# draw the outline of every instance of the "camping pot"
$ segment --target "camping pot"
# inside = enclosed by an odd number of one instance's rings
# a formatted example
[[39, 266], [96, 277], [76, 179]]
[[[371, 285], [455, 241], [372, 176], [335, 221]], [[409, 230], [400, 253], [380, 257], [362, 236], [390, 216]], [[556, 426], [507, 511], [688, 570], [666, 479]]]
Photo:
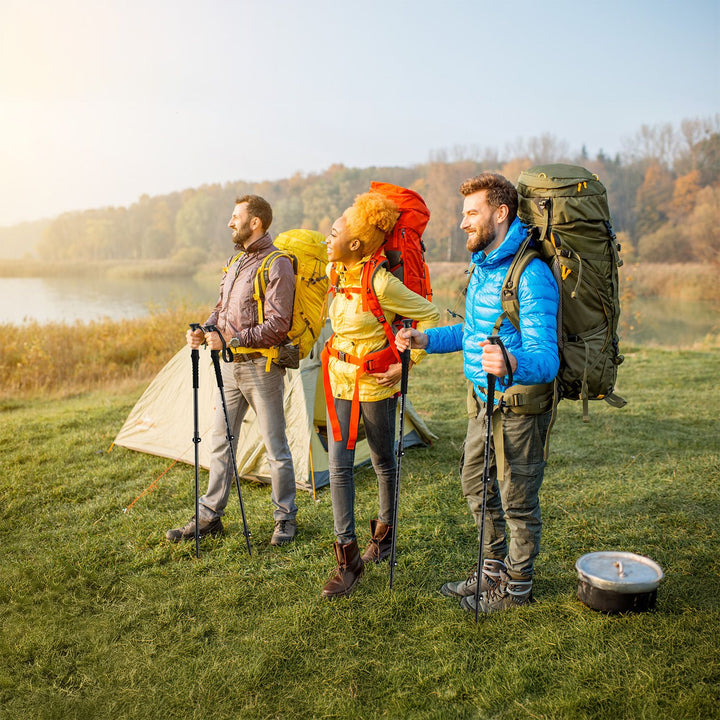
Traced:
[[586, 554], [578, 559], [575, 566], [579, 576], [578, 597], [584, 604], [593, 609], [609, 613], [640, 612], [655, 608], [658, 585], [665, 575], [659, 565], [649, 558], [629, 552], [615, 551], [604, 551]]

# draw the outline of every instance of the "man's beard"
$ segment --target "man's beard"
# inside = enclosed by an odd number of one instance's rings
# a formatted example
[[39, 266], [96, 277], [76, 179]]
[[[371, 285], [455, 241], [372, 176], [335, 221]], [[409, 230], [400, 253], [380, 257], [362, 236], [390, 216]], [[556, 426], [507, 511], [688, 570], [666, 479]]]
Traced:
[[483, 250], [495, 241], [497, 233], [491, 221], [487, 221], [489, 222], [477, 229], [476, 233], [472, 236], [469, 234], [467, 238], [466, 245], [468, 251], [473, 252], [478, 252]]
[[249, 221], [248, 219], [237, 231], [233, 230], [233, 240], [236, 250], [240, 251], [245, 249], [245, 242], [252, 236], [252, 232]]

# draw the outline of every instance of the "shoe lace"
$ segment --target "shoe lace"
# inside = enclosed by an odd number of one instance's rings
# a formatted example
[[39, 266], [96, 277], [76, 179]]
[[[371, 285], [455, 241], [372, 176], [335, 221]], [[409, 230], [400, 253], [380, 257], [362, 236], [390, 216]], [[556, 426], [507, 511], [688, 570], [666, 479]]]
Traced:
[[492, 584], [487, 594], [488, 600], [489, 602], [493, 602], [503, 599], [508, 593], [499, 580], [496, 584]]
[[285, 534], [286, 530], [286, 525], [287, 521], [285, 520], [281, 520], [276, 523], [275, 533], [280, 534]]

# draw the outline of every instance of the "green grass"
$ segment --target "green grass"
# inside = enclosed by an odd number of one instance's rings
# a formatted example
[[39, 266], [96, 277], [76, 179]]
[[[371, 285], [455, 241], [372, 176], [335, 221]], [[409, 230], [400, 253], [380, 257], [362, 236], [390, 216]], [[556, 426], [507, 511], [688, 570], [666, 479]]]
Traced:
[[[178, 465], [127, 513], [122, 510], [167, 467], [168, 461], [108, 446], [140, 392], [88, 393], [67, 399], [7, 401], [2, 412], [3, 452], [0, 588], [0, 718], [435, 718], [718, 718], [719, 662], [720, 391], [717, 376], [720, 352], [628, 351], [618, 390], [631, 402], [620, 411], [595, 403], [587, 426], [576, 403], [561, 405], [541, 498], [544, 516], [543, 548], [536, 567], [536, 604], [521, 610], [474, 620], [437, 590], [445, 580], [460, 578], [476, 559], [476, 539], [459, 486], [457, 466], [465, 428], [464, 391], [458, 356], [429, 358], [412, 373], [410, 393], [440, 440], [433, 447], [408, 451], [403, 463], [397, 571], [394, 591], [388, 591], [388, 566], [370, 567], [351, 599], [323, 602], [319, 591], [333, 569], [330, 492], [298, 495], [300, 535], [292, 547], [269, 548], [272, 527], [269, 487], [246, 484], [242, 489], [253, 539], [253, 558], [246, 554], [236, 499], [231, 497], [225, 538], [203, 541], [201, 559], [194, 559], [194, 543], [174, 547], [163, 541], [165, 529], [185, 521], [192, 512], [193, 469]], [[656, 612], [610, 617], [587, 608], [578, 602], [575, 560], [586, 551], [624, 549], [653, 557], [665, 570]], [[363, 545], [378, 493], [370, 469], [357, 473], [357, 520]]]

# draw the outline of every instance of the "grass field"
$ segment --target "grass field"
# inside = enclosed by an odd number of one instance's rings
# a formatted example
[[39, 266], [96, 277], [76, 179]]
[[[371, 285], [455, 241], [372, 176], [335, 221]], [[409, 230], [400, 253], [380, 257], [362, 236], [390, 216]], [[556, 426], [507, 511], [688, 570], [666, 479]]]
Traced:
[[[591, 425], [582, 424], [578, 404], [561, 405], [541, 498], [544, 518], [543, 548], [536, 567], [536, 604], [521, 610], [474, 620], [455, 603], [437, 593], [442, 582], [463, 577], [477, 555], [476, 537], [460, 492], [457, 468], [464, 431], [464, 394], [459, 355], [430, 358], [412, 373], [411, 398], [440, 439], [433, 447], [410, 450], [404, 458], [395, 587], [388, 591], [388, 566], [370, 567], [351, 599], [323, 602], [319, 591], [333, 569], [330, 492], [299, 495], [299, 539], [286, 549], [268, 547], [272, 527], [269, 486], [244, 485], [243, 492], [254, 544], [251, 559], [244, 548], [237, 501], [228, 506], [226, 537], [203, 541], [201, 559], [195, 559], [193, 543], [175, 547], [164, 542], [164, 530], [186, 520], [192, 512], [193, 469], [177, 465], [126, 514], [122, 509], [168, 466], [168, 461], [108, 446], [143, 388], [87, 392], [65, 399], [17, 399], [2, 410], [3, 446], [0, 600], [1, 619], [0, 717], [50, 719], [123, 718], [467, 718], [706, 718], [719, 717], [720, 541], [720, 385], [717, 381], [720, 351], [627, 351], [618, 391], [631, 401], [622, 411], [594, 404]], [[611, 617], [586, 608], [577, 599], [576, 559], [587, 551], [628, 550], [653, 557], [665, 570], [656, 612]], [[363, 545], [378, 501], [373, 473], [365, 468], [358, 473], [357, 520]]]

